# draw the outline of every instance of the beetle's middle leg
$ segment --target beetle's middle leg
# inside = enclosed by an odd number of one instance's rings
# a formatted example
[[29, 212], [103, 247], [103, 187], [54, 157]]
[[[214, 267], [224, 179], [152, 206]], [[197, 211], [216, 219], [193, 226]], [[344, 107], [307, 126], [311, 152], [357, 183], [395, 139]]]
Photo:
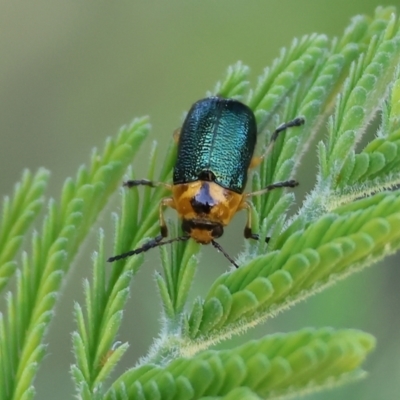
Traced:
[[123, 183], [123, 186], [130, 188], [138, 186], [147, 186], [155, 188], [155, 187], [159, 186], [163, 186], [170, 190], [172, 190], [172, 185], [162, 182], [156, 182], [145, 179], [140, 179], [138, 180], [129, 180]]
[[274, 189], [278, 188], [282, 188], [286, 187], [293, 188], [297, 186], [298, 186], [298, 182], [294, 180], [286, 180], [288, 181], [283, 181], [274, 183], [269, 185], [266, 187], [260, 190], [244, 194], [245, 197], [249, 197], [261, 195], [266, 193]]
[[297, 127], [302, 125], [305, 123], [305, 119], [301, 117], [296, 117], [296, 118], [288, 122], [282, 124], [278, 127], [276, 128], [271, 137], [270, 142], [267, 148], [264, 153], [260, 156], [254, 156], [251, 161], [250, 166], [249, 168], [253, 168], [259, 165], [272, 150], [275, 142], [281, 132], [283, 132], [288, 128], [293, 127]]

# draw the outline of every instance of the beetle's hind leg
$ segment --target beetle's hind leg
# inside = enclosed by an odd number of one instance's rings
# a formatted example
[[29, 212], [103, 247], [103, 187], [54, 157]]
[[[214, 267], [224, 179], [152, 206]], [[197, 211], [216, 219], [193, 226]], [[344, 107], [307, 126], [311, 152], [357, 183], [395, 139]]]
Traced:
[[302, 125], [305, 123], [305, 119], [302, 117], [297, 117], [292, 120], [282, 124], [276, 128], [271, 137], [270, 144], [272, 144], [277, 138], [279, 134], [280, 133], [291, 127], [297, 127]]
[[270, 142], [267, 148], [264, 153], [260, 156], [254, 156], [251, 161], [250, 166], [249, 168], [253, 168], [259, 165], [272, 150], [275, 142], [281, 132], [283, 132], [288, 128], [293, 127], [297, 127], [302, 125], [305, 123], [305, 119], [301, 117], [296, 117], [296, 118], [288, 122], [282, 124], [278, 127], [275, 130], [271, 136]]

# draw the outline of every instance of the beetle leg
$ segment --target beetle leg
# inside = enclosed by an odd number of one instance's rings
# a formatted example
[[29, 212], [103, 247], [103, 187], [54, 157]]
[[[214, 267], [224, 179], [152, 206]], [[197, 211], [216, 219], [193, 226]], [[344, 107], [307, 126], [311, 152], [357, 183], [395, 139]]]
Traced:
[[158, 246], [162, 239], [168, 236], [168, 229], [165, 220], [163, 212], [165, 207], [170, 207], [174, 208], [174, 202], [173, 198], [163, 198], [159, 204], [159, 218], [160, 234], [155, 237], [144, 244], [140, 249], [134, 250], [136, 255], [140, 252], [144, 252], [154, 247]]
[[160, 182], [155, 182], [145, 179], [141, 179], [139, 180], [129, 180], [123, 183], [123, 186], [130, 188], [143, 185], [144, 186], [155, 187], [159, 186], [163, 186], [170, 190], [172, 190], [172, 185], [166, 183]]
[[271, 137], [270, 142], [267, 148], [264, 153], [260, 156], [254, 156], [251, 161], [250, 166], [249, 168], [253, 168], [259, 165], [264, 159], [272, 150], [275, 142], [280, 133], [285, 131], [287, 128], [300, 126], [304, 124], [305, 123], [305, 119], [301, 117], [298, 117], [288, 122], [282, 124], [278, 127], [276, 128]]
[[159, 208], [159, 217], [160, 235], [158, 235], [154, 238], [145, 243], [142, 247], [135, 250], [129, 253], [138, 254], [144, 252], [152, 248], [163, 245], [175, 242], [176, 241], [186, 241], [191, 237], [186, 235], [178, 237], [162, 242], [161, 240], [168, 236], [168, 230], [167, 225], [165, 221], [164, 214], [163, 212], [165, 207], [170, 207], [175, 209], [175, 203], [173, 197], [164, 198], [160, 201]]
[[175, 208], [175, 203], [172, 197], [167, 197], [169, 198], [164, 198], [160, 201], [159, 208], [159, 216], [160, 234], [161, 232], [159, 241], [160, 240], [168, 236], [168, 229], [165, 221], [164, 214], [163, 212], [165, 207], [168, 207]]
[[249, 197], [261, 195], [266, 193], [274, 189], [279, 188], [288, 187], [292, 188], [298, 186], [298, 182], [294, 180], [289, 180], [287, 181], [277, 182], [269, 185], [266, 187], [262, 189], [257, 191], [244, 194], [244, 196]]
[[[256, 234], [252, 232], [251, 225], [251, 207], [249, 203], [245, 201], [244, 201], [240, 207], [239, 206], [239, 210], [244, 209], [246, 209], [247, 213], [247, 220], [244, 232], [244, 235], [246, 239], [250, 239], [259, 240], [259, 234]], [[265, 242], [268, 243], [270, 239], [269, 237], [265, 237]]]
[[247, 213], [247, 220], [246, 225], [244, 231], [244, 237], [247, 239], [252, 239], [257, 240], [259, 239], [259, 235], [252, 232], [251, 223], [251, 208], [250, 204], [246, 201], [243, 201], [238, 210], [246, 209]]
[[[265, 188], [254, 192], [244, 194], [244, 197], [248, 197], [260, 195], [264, 194], [272, 190], [277, 188], [290, 187], [294, 187], [298, 185], [298, 182], [294, 180], [289, 180], [287, 181], [277, 182], [269, 185]], [[246, 209], [248, 213], [247, 221], [244, 233], [245, 238], [250, 238], [258, 240], [260, 235], [252, 233], [251, 226], [251, 207], [247, 201], [243, 201], [239, 209]], [[268, 243], [270, 239], [269, 237], [266, 237], [265, 242]]]

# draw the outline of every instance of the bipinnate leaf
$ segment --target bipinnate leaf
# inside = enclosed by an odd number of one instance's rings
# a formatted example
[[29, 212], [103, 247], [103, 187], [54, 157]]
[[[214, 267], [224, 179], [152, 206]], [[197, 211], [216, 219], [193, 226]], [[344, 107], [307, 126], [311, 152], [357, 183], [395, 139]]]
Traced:
[[[42, 232], [33, 234], [32, 245], [32, 255], [23, 257], [22, 273], [17, 276], [16, 294], [9, 294], [9, 306], [6, 319], [1, 319], [1, 329], [5, 334], [0, 337], [0, 370], [2, 371], [0, 385], [0, 398], [32, 398], [34, 391], [32, 384], [40, 362], [45, 354], [44, 335], [52, 318], [58, 292], [61, 286], [62, 278], [67, 271], [80, 245], [109, 197], [120, 183], [122, 175], [149, 129], [147, 119], [137, 120], [129, 127], [122, 129], [117, 137], [106, 142], [103, 154], [94, 151], [90, 167], [80, 167], [75, 180], [67, 179], [58, 205], [53, 199], [49, 201], [48, 210], [43, 223]], [[37, 196], [42, 190], [40, 184], [33, 186], [31, 198]], [[43, 181], [47, 174], [42, 171], [37, 178]]]
[[[284, 242], [280, 250], [265, 256], [260, 256], [248, 264], [217, 279], [209, 291], [203, 306], [203, 319], [196, 333], [191, 335], [194, 340], [193, 346], [198, 349], [203, 345], [218, 341], [235, 333], [239, 333], [284, 309], [298, 301], [319, 291], [324, 287], [354, 272], [370, 265], [383, 257], [396, 251], [400, 246], [400, 233], [398, 229], [400, 218], [400, 193], [380, 193], [373, 196], [336, 209], [334, 213], [328, 214], [311, 224], [301, 232], [297, 232]], [[189, 349], [192, 345], [189, 341], [186, 345]]]
[[24, 235], [41, 209], [44, 201], [43, 195], [48, 181], [49, 172], [44, 169], [40, 169], [34, 176], [30, 171], [26, 170], [23, 175], [21, 182], [17, 183], [14, 190], [13, 198], [5, 197], [3, 201], [2, 217], [0, 223], [0, 291], [7, 283], [15, 271], [17, 265], [14, 260], [14, 256], [20, 247]]
[[375, 342], [372, 336], [355, 330], [335, 331], [331, 329], [305, 329], [296, 333], [271, 335], [259, 340], [254, 340], [232, 350], [204, 351], [191, 359], [178, 358], [163, 366], [155, 366], [147, 365], [127, 371], [116, 381], [105, 395], [105, 399], [134, 398], [154, 398], [171, 400], [237, 398], [239, 393], [251, 394], [255, 398], [271, 399], [293, 393], [318, 391], [326, 385], [330, 386], [361, 377], [363, 373], [359, 368], [366, 355], [373, 349]]

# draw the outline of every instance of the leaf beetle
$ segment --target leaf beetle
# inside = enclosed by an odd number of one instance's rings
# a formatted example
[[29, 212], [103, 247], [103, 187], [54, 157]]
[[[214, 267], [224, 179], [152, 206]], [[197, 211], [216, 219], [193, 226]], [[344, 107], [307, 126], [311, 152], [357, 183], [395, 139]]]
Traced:
[[[281, 125], [273, 132], [269, 146], [261, 156], [254, 155], [257, 138], [257, 125], [253, 110], [238, 100], [214, 96], [202, 99], [193, 104], [186, 117], [180, 131], [174, 136], [178, 144], [177, 157], [173, 172], [173, 185], [145, 180], [129, 180], [123, 184], [128, 188], [141, 185], [154, 186], [165, 185], [171, 192], [171, 196], [161, 200], [159, 207], [160, 234], [139, 248], [108, 258], [109, 263], [144, 252], [152, 248], [177, 241], [184, 241], [190, 238], [201, 244], [211, 244], [225, 255], [232, 264], [238, 267], [234, 261], [215, 240], [223, 235], [224, 229], [239, 210], [247, 210], [247, 220], [244, 231], [245, 238], [258, 239], [258, 235], [251, 231], [251, 209], [248, 201], [249, 197], [266, 193], [276, 188], [295, 187], [298, 183], [293, 180], [274, 183], [256, 192], [244, 193], [248, 175], [248, 170], [259, 165], [270, 151], [279, 133], [289, 128], [304, 124], [304, 119], [299, 117]], [[176, 210], [182, 222], [183, 235], [169, 240], [163, 240], [169, 235], [163, 212], [165, 207], [170, 207]]]

